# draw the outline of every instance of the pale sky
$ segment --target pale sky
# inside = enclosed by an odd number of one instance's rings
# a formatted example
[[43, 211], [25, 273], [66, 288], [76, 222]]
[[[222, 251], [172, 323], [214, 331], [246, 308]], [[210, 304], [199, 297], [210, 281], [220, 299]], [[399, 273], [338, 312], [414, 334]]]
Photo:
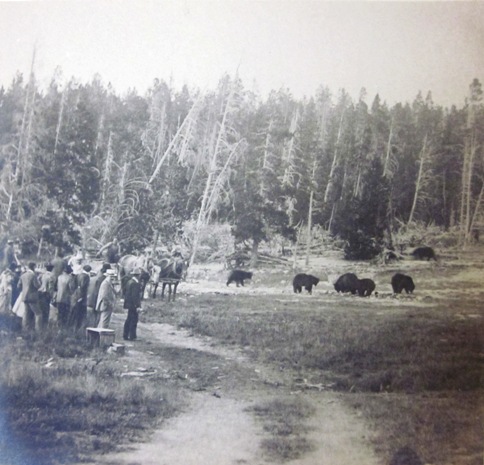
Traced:
[[271, 90], [287, 86], [296, 98], [313, 95], [320, 85], [328, 86], [335, 95], [343, 87], [357, 100], [361, 87], [366, 87], [369, 104], [376, 94], [389, 103], [412, 101], [420, 90], [425, 96], [430, 89], [437, 104], [462, 106], [470, 83], [476, 77], [484, 84], [484, 2], [371, 2], [327, 2], [319, 0], [155, 0], [81, 1], [66, 0], [62, 1], [8, 2], [0, 1], [0, 84], [8, 88], [17, 70], [28, 76], [33, 49], [37, 48], [35, 72], [42, 85], [47, 85], [57, 66], [61, 67], [65, 81], [73, 76], [84, 82], [90, 81], [95, 73], [99, 73], [104, 83], [110, 82], [120, 95], [130, 87], [143, 94], [156, 78], [171, 81], [177, 90], [184, 84], [204, 90], [214, 88], [224, 72], [233, 75], [238, 72], [248, 90], [255, 87], [264, 96]]

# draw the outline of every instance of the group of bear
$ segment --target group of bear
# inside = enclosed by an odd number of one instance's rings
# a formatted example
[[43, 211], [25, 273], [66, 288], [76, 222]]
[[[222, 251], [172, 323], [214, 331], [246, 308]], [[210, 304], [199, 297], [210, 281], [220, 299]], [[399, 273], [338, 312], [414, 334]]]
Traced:
[[[370, 279], [360, 279], [353, 273], [345, 273], [335, 282], [334, 287], [337, 292], [356, 294], [363, 297], [371, 295], [375, 289], [375, 282]], [[293, 289], [295, 293], [301, 293], [304, 287], [311, 295], [313, 286], [315, 286], [319, 283], [320, 279], [310, 274], [300, 273], [295, 276], [293, 280]], [[394, 293], [400, 294], [404, 289], [406, 293], [412, 293], [415, 287], [412, 277], [397, 272], [392, 278], [391, 282]], [[227, 286], [233, 282], [244, 287], [244, 280], [252, 279], [253, 273], [241, 270], [233, 270], [230, 274], [227, 281]]]
[[[353, 273], [345, 273], [335, 282], [334, 287], [337, 292], [346, 293], [357, 294], [362, 297], [370, 296], [374, 291], [376, 286], [374, 281], [370, 279], [360, 279]], [[414, 291], [415, 285], [411, 277], [401, 273], [397, 273], [390, 279], [394, 294], [400, 294], [403, 290], [408, 294]], [[295, 293], [301, 293], [304, 287], [311, 295], [313, 286], [315, 286], [319, 283], [320, 279], [310, 274], [300, 273], [295, 276], [293, 280], [293, 289]], [[252, 279], [253, 273], [241, 270], [233, 270], [230, 274], [227, 281], [227, 286], [233, 282], [244, 287], [244, 280]], [[419, 247], [412, 252], [412, 256], [417, 259], [432, 259], [436, 260], [435, 251], [430, 247]]]
[[[360, 279], [353, 273], [345, 273], [334, 283], [334, 287], [337, 292], [344, 293], [350, 293], [354, 295], [358, 294], [359, 296], [364, 297], [370, 296], [374, 291], [376, 286], [374, 281], [370, 279]], [[394, 294], [400, 294], [404, 289], [406, 293], [412, 293], [415, 287], [412, 277], [397, 272], [392, 278], [391, 283]], [[303, 286], [311, 295], [313, 286], [316, 286], [319, 282], [319, 278], [312, 275], [302, 273], [296, 275], [293, 280], [293, 289], [295, 293], [301, 293]]]

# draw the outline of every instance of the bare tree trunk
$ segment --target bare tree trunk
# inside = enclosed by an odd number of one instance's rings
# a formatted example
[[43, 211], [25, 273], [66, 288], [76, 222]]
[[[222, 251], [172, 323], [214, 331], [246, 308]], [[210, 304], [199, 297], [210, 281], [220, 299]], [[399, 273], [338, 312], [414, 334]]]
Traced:
[[393, 134], [393, 118], [392, 118], [390, 126], [389, 138], [388, 138], [386, 155], [384, 167], [383, 174], [385, 177], [389, 177], [389, 164], [391, 152], [391, 145]]
[[330, 219], [328, 227], [328, 232], [331, 232], [332, 225], [336, 208], [337, 204], [337, 202], [334, 202], [332, 208]]
[[295, 139], [294, 134], [296, 133], [299, 117], [299, 112], [297, 109], [292, 119], [289, 130], [293, 135], [287, 145], [287, 149], [284, 150], [282, 158], [286, 163], [286, 168], [285, 166], [282, 182], [282, 186], [290, 186], [293, 175], [294, 169], [294, 155]]
[[185, 131], [184, 137], [186, 138], [190, 137], [190, 133], [192, 128], [192, 120], [197, 116], [199, 109], [200, 98], [193, 105], [188, 114], [182, 123], [179, 127], [177, 132], [170, 142], [163, 155], [159, 160], [148, 182], [148, 185], [152, 183], [158, 174], [164, 162], [170, 154], [176, 143], [182, 143], [182, 135]]
[[107, 191], [109, 187], [110, 176], [111, 172], [111, 166], [113, 161], [112, 138], [112, 132], [110, 132], [108, 141], [107, 154], [104, 169], [102, 187], [101, 197], [100, 204], [101, 212], [103, 208], [107, 194]]
[[[60, 105], [59, 114], [56, 129], [56, 134], [54, 148], [54, 156], [57, 152], [57, 149], [60, 137], [60, 134], [62, 125], [63, 117], [65, 102], [67, 91], [67, 89], [65, 89], [62, 94]], [[97, 142], [96, 144], [96, 152], [97, 150]], [[98, 140], [99, 138], [99, 133], [98, 135]]]
[[338, 162], [338, 149], [342, 133], [343, 122], [344, 116], [344, 110], [341, 115], [340, 121], [337, 138], [335, 146], [335, 153], [333, 158], [329, 176], [328, 183], [326, 187], [324, 198], [324, 203], [327, 203], [329, 199], [329, 196], [333, 188], [334, 182], [334, 175]]
[[357, 178], [353, 192], [353, 198], [358, 198], [360, 197], [361, 183], [361, 168], [360, 164], [358, 164], [357, 171]]
[[419, 170], [417, 179], [415, 192], [412, 206], [407, 225], [410, 224], [413, 220], [417, 204], [420, 189], [424, 171], [424, 165], [426, 160], [427, 140], [427, 134], [424, 139], [423, 146], [421, 151], [420, 162]]
[[462, 184], [460, 212], [460, 234], [461, 242], [465, 243], [469, 236], [469, 228], [471, 220], [470, 215], [472, 191], [471, 192], [474, 155], [477, 149], [474, 134], [472, 134], [465, 144], [464, 151], [464, 157], [462, 171]]
[[482, 200], [484, 193], [484, 182], [483, 182], [474, 210], [474, 212], [472, 216], [472, 219], [470, 223], [468, 232], [466, 240], [467, 240], [468, 242], [471, 237], [476, 221], [479, 216], [481, 207]]
[[213, 178], [216, 174], [217, 162], [223, 135], [225, 131], [226, 123], [232, 98], [232, 91], [228, 96], [223, 115], [218, 132], [216, 141], [211, 158], [209, 167], [207, 180], [205, 186], [200, 209], [196, 225], [192, 251], [189, 265], [192, 266], [194, 262], [198, 249], [200, 232], [207, 219], [206, 215], [209, 209], [209, 199], [211, 196], [211, 192]]
[[307, 234], [306, 255], [306, 259], [305, 263], [307, 267], [309, 264], [309, 259], [310, 251], [312, 236], [312, 222], [313, 202], [313, 198], [314, 192], [312, 189], [310, 193], [309, 206], [307, 230]]
[[465, 226], [465, 240], [467, 243], [470, 237], [471, 227], [471, 211], [472, 189], [472, 183], [474, 167], [474, 161], [475, 155], [477, 151], [477, 146], [474, 133], [471, 139], [470, 156], [468, 174], [468, 181], [466, 199], [466, 206], [465, 208], [466, 212], [465, 219], [466, 217]]
[[262, 173], [259, 194], [264, 199], [265, 187], [265, 173], [268, 168], [269, 148], [270, 144], [271, 132], [273, 124], [272, 119], [269, 124], [269, 127], [267, 131], [264, 148], [264, 153], [262, 163], [261, 171]]
[[34, 47], [31, 64], [30, 77], [26, 92], [24, 107], [17, 151], [17, 159], [14, 170], [11, 177], [9, 197], [8, 205], [6, 213], [6, 220], [9, 221], [13, 213], [13, 205], [14, 199], [19, 193], [23, 194], [22, 188], [24, 184], [24, 179], [27, 162], [26, 157], [27, 157], [30, 140], [32, 120], [33, 120], [35, 95], [34, 74], [34, 69], [36, 53], [36, 48]]
[[472, 188], [472, 182], [474, 166], [474, 158], [478, 148], [476, 137], [476, 127], [475, 108], [476, 102], [471, 99], [468, 106], [466, 127], [468, 132], [465, 141], [463, 157], [462, 176], [462, 186], [460, 212], [460, 241], [464, 244], [469, 240], [470, 236], [471, 214]]
[[300, 225], [296, 226], [296, 242], [294, 250], [293, 259], [293, 269], [295, 270], [297, 267], [297, 257], [300, 241], [301, 231], [299, 226]]

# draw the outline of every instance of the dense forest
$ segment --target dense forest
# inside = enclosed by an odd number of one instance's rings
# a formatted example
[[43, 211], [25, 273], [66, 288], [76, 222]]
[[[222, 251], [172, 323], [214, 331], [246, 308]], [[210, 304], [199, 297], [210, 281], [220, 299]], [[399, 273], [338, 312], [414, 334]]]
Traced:
[[42, 241], [66, 254], [76, 245], [92, 240], [101, 245], [117, 236], [127, 252], [157, 243], [173, 243], [188, 222], [192, 225], [191, 252], [194, 260], [202, 228], [214, 222], [231, 225], [234, 242], [249, 244], [256, 253], [260, 244], [276, 235], [292, 243], [315, 226], [344, 241], [347, 258], [370, 258], [391, 247], [393, 233], [412, 224], [431, 225], [455, 231], [463, 243], [469, 240], [480, 219], [484, 186], [484, 107], [481, 84], [476, 78], [470, 85], [468, 98], [462, 108], [434, 105], [430, 91], [425, 97], [419, 93], [413, 102], [388, 106], [380, 95], [368, 96], [363, 88], [356, 102], [343, 89], [335, 94], [323, 86], [312, 96], [296, 100], [288, 89], [273, 91], [265, 98], [248, 91], [237, 77], [223, 76], [216, 89], [203, 92], [185, 87], [176, 92], [170, 84], [157, 79], [144, 97], [131, 90], [120, 96], [97, 75], [90, 83], [66, 82], [57, 71], [46, 89], [41, 89], [33, 71], [27, 79], [18, 73], [8, 88], [0, 88], [0, 245], [13, 235], [35, 252]]

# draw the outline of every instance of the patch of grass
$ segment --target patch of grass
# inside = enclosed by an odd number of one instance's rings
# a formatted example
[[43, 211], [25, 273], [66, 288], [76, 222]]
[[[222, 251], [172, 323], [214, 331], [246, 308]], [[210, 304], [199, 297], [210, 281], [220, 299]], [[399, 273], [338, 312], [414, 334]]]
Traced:
[[310, 404], [299, 399], [291, 398], [282, 398], [261, 403], [254, 406], [250, 409], [263, 424], [263, 429], [271, 436], [261, 441], [261, 447], [265, 455], [271, 459], [283, 462], [299, 458], [313, 449], [313, 445], [305, 438], [308, 428], [306, 425], [306, 421], [314, 412]]
[[237, 296], [203, 295], [197, 297], [197, 305], [193, 306], [190, 300], [177, 304], [176, 309], [164, 309], [163, 319], [197, 333], [213, 337], [224, 343], [244, 346], [257, 359], [295, 370], [310, 370], [335, 383], [336, 389], [376, 392], [420, 392], [428, 390], [436, 391], [449, 389], [472, 390], [482, 386], [482, 351], [484, 328], [484, 319], [457, 320], [444, 307], [438, 317], [425, 310], [394, 313], [372, 312], [366, 301], [358, 300], [357, 306], [346, 308], [335, 301], [316, 305], [306, 298], [304, 313], [289, 302], [278, 302], [276, 307], [269, 296]]
[[[79, 340], [52, 336], [52, 338], [34, 338], [20, 339], [0, 344], [0, 394], [0, 418], [9, 432], [10, 447], [19, 450], [26, 457], [35, 456], [35, 460], [19, 462], [43, 465], [69, 463], [86, 459], [93, 453], [112, 451], [120, 444], [139, 439], [146, 430], [172, 414], [178, 401], [175, 392], [159, 385], [159, 380], [129, 378], [120, 376], [122, 369], [113, 357], [99, 351], [86, 353], [85, 345]], [[62, 354], [63, 358], [56, 355], [52, 364], [46, 362], [55, 354]], [[72, 359], [65, 354], [76, 354]]]
[[404, 395], [400, 393], [380, 395], [370, 394], [357, 394], [344, 398], [355, 411], [365, 416], [379, 433], [378, 440], [374, 441], [375, 450], [388, 460], [384, 463], [389, 463], [391, 452], [408, 445], [418, 453], [425, 463], [437, 463], [453, 465], [475, 465], [482, 464], [482, 392], [452, 392], [448, 391], [434, 395], [424, 394]]

